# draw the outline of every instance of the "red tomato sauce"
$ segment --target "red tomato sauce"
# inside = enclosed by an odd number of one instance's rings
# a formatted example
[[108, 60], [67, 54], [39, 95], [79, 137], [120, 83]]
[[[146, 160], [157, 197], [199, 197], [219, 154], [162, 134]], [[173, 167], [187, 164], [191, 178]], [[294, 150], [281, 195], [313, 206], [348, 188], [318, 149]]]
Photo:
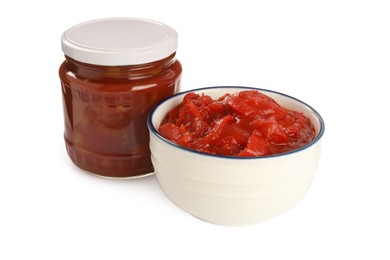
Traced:
[[161, 101], [179, 91], [182, 66], [175, 58], [175, 54], [172, 55], [162, 60], [140, 65], [122, 66], [103, 66], [83, 63], [67, 57], [66, 61], [61, 66], [59, 72], [62, 84], [62, 91], [64, 104], [65, 132], [64, 136], [68, 153], [73, 162], [82, 169], [107, 177], [130, 177], [154, 172], [150, 157], [149, 142], [149, 136], [146, 121], [147, 115], [152, 108]]
[[192, 92], [185, 95], [183, 101], [166, 115], [159, 128], [160, 134], [175, 143], [190, 149], [206, 153], [228, 156], [255, 157], [285, 153], [300, 148], [313, 140], [316, 133], [314, 127], [308, 118], [300, 112], [292, 111], [282, 107], [276, 101], [256, 90], [247, 90], [232, 94], [226, 94], [215, 101], [209, 96], [204, 94], [200, 95]]

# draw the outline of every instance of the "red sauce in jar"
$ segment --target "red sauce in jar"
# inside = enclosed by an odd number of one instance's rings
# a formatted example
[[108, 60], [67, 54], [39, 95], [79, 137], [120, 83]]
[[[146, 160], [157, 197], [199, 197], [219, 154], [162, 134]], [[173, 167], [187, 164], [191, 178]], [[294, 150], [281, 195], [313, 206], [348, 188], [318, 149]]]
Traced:
[[232, 94], [227, 94], [216, 100], [207, 95], [200, 95], [191, 92], [185, 95], [183, 101], [166, 115], [159, 128], [160, 134], [173, 142], [190, 149], [206, 153], [228, 156], [238, 156], [255, 157], [285, 153], [300, 148], [313, 140], [316, 133], [314, 127], [308, 118], [301, 113], [284, 108], [271, 98], [256, 90], [247, 90]]
[[[102, 176], [113, 177], [131, 177], [144, 175], [154, 172], [150, 157], [149, 142], [149, 136], [146, 121], [148, 113], [157, 103], [179, 91], [182, 67], [175, 57], [175, 44], [168, 51], [165, 42], [160, 49], [154, 50], [149, 48], [142, 49], [142, 36], [130, 35], [130, 39], [122, 38], [122, 30], [130, 34], [133, 28], [136, 34], [141, 26], [146, 26], [145, 31], [152, 31], [157, 25], [157, 34], [167, 28], [169, 34], [173, 31], [163, 25], [146, 20], [130, 19], [107, 19], [85, 24], [83, 33], [79, 32], [76, 26], [76, 32], [71, 32], [63, 42], [63, 47], [66, 59], [60, 68], [59, 75], [61, 80], [64, 109], [65, 129], [64, 135], [67, 151], [72, 161], [79, 167], [85, 170]], [[78, 53], [88, 39], [83, 39], [90, 31], [94, 32], [92, 46], [96, 42], [108, 45], [108, 49], [96, 54], [101, 48], [90, 47]], [[95, 34], [106, 27], [113, 41], [117, 38], [117, 42], [106, 42], [103, 36]], [[125, 49], [135, 43], [131, 37], [140, 37], [137, 48]], [[110, 27], [117, 29], [114, 33]], [[159, 35], [152, 37], [158, 39]], [[73, 41], [80, 44], [76, 46]]]

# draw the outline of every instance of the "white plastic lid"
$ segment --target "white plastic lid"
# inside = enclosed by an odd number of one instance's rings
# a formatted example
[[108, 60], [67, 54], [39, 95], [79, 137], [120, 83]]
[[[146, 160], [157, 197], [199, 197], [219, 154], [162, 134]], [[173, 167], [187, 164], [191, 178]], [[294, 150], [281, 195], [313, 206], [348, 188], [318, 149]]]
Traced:
[[85, 22], [72, 27], [63, 33], [61, 40], [62, 44], [62, 49], [65, 55], [81, 62], [98, 65], [118, 66], [123, 65], [132, 65], [148, 63], [166, 58], [177, 50], [177, 34], [175, 30], [168, 26], [162, 23], [145, 19], [129, 18], [109, 18]]

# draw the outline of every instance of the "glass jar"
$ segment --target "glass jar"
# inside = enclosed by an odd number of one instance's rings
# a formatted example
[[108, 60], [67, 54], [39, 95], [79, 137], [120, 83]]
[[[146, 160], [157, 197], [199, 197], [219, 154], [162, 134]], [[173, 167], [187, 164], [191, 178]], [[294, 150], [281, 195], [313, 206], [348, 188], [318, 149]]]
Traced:
[[65, 130], [64, 135], [67, 152], [73, 163], [82, 169], [101, 176], [122, 178], [139, 177], [153, 173], [153, 168], [150, 157], [149, 142], [149, 135], [146, 122], [149, 111], [162, 100], [172, 95], [180, 90], [181, 65], [175, 57], [177, 46], [177, 32], [165, 24], [148, 20], [128, 18], [113, 18], [90, 21], [75, 26], [66, 31], [62, 36], [62, 48], [65, 55], [65, 60], [60, 67], [59, 72], [62, 88], [64, 111]]

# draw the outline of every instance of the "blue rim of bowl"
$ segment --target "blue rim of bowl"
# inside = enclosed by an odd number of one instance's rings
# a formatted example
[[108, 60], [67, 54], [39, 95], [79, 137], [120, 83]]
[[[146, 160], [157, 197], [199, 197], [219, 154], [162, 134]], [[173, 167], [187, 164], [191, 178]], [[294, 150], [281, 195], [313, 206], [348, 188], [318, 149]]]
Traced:
[[[179, 149], [192, 153], [204, 156], [225, 159], [250, 160], [257, 160], [262, 159], [279, 157], [286, 156], [292, 154], [297, 153], [310, 147], [319, 141], [322, 137], [324, 133], [325, 129], [325, 124], [323, 119], [319, 113], [312, 107], [306, 103], [296, 98], [286, 94], [279, 92], [271, 90], [261, 88], [240, 86], [213, 86], [211, 87], [197, 88], [177, 93], [165, 99], [160, 102], [152, 109], [148, 115], [147, 120], [147, 126], [150, 132], [161, 140], [170, 145]], [[255, 157], [250, 157], [228, 156], [223, 155], [211, 154], [206, 153], [190, 149], [177, 144], [167, 139], [160, 135], [158, 131], [154, 126], [152, 122], [152, 118], [154, 113], [158, 108], [161, 105], [169, 100], [174, 98], [178, 96], [183, 96], [191, 92], [199, 92], [213, 89], [232, 89], [255, 90], [268, 92], [280, 95], [289, 98], [298, 102], [302, 104], [311, 110], [320, 123], [320, 128], [318, 133], [312, 141], [306, 145], [294, 150], [288, 152], [277, 154]]]

